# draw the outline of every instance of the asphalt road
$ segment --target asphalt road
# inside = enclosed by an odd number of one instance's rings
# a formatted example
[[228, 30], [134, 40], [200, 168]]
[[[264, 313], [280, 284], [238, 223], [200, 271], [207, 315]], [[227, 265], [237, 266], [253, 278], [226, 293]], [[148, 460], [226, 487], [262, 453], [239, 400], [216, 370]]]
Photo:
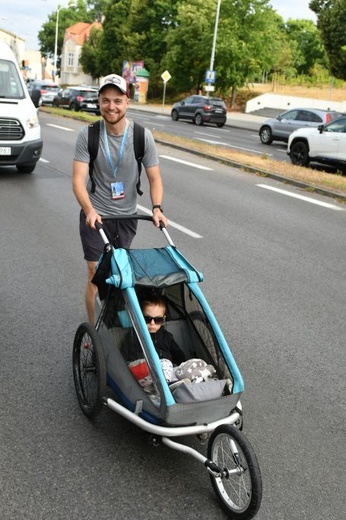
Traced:
[[[221, 326], [245, 380], [245, 392], [242, 399], [245, 415], [245, 432], [259, 457], [265, 494], [256, 520], [340, 520], [344, 517], [346, 412], [345, 405], [345, 306], [346, 285], [345, 266], [345, 207], [321, 196], [305, 192], [163, 146], [158, 146], [165, 187], [164, 209], [171, 222], [170, 234], [182, 253], [206, 275], [202, 288]], [[199, 463], [165, 447], [152, 448], [146, 434], [106, 408], [95, 422], [88, 421], [79, 410], [74, 390], [71, 365], [72, 340], [77, 326], [86, 319], [83, 303], [85, 271], [77, 229], [78, 208], [71, 191], [71, 165], [76, 132], [82, 124], [41, 114], [44, 142], [43, 160], [32, 175], [18, 175], [14, 169], [0, 170], [1, 333], [0, 406], [0, 519], [5, 520], [104, 520], [133, 518], [137, 520], [226, 518], [215, 499], [207, 473]], [[133, 245], [137, 247], [163, 244], [161, 233], [144, 222]], [[147, 184], [143, 182], [145, 194], [139, 202], [143, 209], [150, 208]]]
[[[180, 120], [176, 122], [172, 121], [168, 111], [162, 112], [158, 109], [150, 109], [150, 106], [145, 109], [139, 106], [130, 109], [130, 113], [132, 118], [150, 129], [165, 132], [170, 134], [192, 139], [205, 143], [253, 155], [261, 156], [266, 155], [277, 160], [292, 163], [286, 153], [287, 147], [287, 143], [274, 142], [270, 145], [263, 145], [260, 140], [258, 133], [261, 122], [266, 119], [262, 117], [255, 117], [256, 121], [241, 121], [242, 126], [247, 125], [246, 127], [240, 127], [232, 126], [232, 121], [221, 129], [212, 124], [205, 124], [202, 126], [197, 126], [192, 122], [184, 120]], [[234, 125], [238, 123], [234, 119]]]

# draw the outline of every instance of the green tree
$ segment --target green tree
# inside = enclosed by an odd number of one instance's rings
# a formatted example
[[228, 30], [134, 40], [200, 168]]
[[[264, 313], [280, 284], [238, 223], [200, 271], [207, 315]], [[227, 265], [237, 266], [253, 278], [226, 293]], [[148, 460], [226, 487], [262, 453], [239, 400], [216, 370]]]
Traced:
[[93, 79], [99, 79], [103, 74], [101, 63], [101, 44], [103, 36], [103, 30], [101, 29], [93, 28], [90, 33], [90, 37], [84, 44], [81, 51], [80, 59], [80, 63], [85, 74], [90, 74]]
[[327, 67], [327, 59], [325, 50], [321, 38], [320, 34], [316, 26], [312, 20], [299, 20], [289, 19], [286, 24], [285, 28], [292, 53], [294, 67], [299, 75], [303, 74], [308, 75], [317, 64]]
[[124, 60], [129, 61], [137, 61], [144, 60], [145, 66], [150, 72], [150, 85], [158, 85], [160, 74], [163, 70], [160, 64], [166, 52], [166, 44], [165, 35], [171, 24], [175, 23], [175, 0], [115, 0], [107, 4], [103, 12], [105, 19], [103, 24], [104, 34], [102, 42], [102, 65], [104, 69], [104, 73], [115, 72], [121, 73]]
[[113, 0], [105, 5], [103, 12], [104, 17], [103, 26], [103, 37], [100, 43], [100, 66], [102, 71], [102, 75], [106, 75], [113, 72], [121, 75], [123, 61], [126, 57], [127, 53], [127, 43], [131, 38], [128, 28], [127, 21], [129, 16], [131, 4], [131, 0]]
[[[58, 34], [57, 45], [58, 67], [59, 67], [61, 52], [66, 28], [71, 26], [78, 22], [92, 23], [99, 14], [104, 1], [92, 2], [89, 0], [70, 0], [67, 7], [63, 7], [59, 6]], [[53, 58], [55, 49], [55, 41], [57, 22], [58, 9], [48, 16], [48, 21], [43, 24], [41, 29], [38, 34], [38, 38], [40, 45], [41, 54], [45, 57]]]
[[[221, 4], [214, 65], [216, 72], [216, 88], [223, 95], [227, 95], [231, 87], [233, 99], [236, 89], [260, 76], [263, 70], [272, 70], [279, 63], [282, 52], [282, 40], [286, 39], [282, 31], [283, 21], [273, 10], [267, 0], [230, 0]], [[213, 0], [193, 0], [188, 3], [181, 1], [178, 5], [177, 23], [170, 28], [167, 37], [167, 54], [165, 62], [173, 76], [172, 81], [177, 88], [183, 91], [189, 91], [194, 87], [198, 87], [204, 82], [205, 72], [209, 69], [214, 32], [217, 2]]]
[[176, 10], [177, 0], [132, 0], [130, 17], [128, 21], [131, 38], [131, 45], [129, 41], [128, 51], [132, 55], [132, 59], [143, 59], [145, 63], [145, 68], [150, 71], [150, 84], [153, 89], [162, 83], [161, 74], [164, 70], [162, 63], [167, 51], [166, 35], [170, 27], [175, 24], [177, 9]]
[[316, 13], [317, 17], [317, 26], [321, 34], [321, 37], [328, 57], [330, 70], [331, 74], [337, 78], [346, 80], [346, 34], [345, 30], [346, 20], [346, 4], [345, 0], [312, 0], [309, 5], [310, 9]]
[[216, 68], [219, 72], [220, 79], [218, 83], [222, 93], [226, 94], [227, 89], [231, 88], [231, 99], [233, 102], [236, 90], [249, 82], [253, 82], [260, 75], [263, 70], [277, 70], [282, 60], [282, 56], [286, 54], [286, 61], [287, 66], [287, 42], [283, 30], [282, 19], [275, 12], [266, 0], [235, 0], [225, 3], [224, 16], [220, 24], [219, 47], [216, 57]]
[[169, 27], [166, 38], [167, 46], [167, 52], [163, 61], [164, 65], [172, 74], [171, 85], [179, 91], [185, 92], [189, 91], [193, 88], [199, 89], [204, 81], [206, 71], [209, 67], [213, 38], [213, 33], [215, 21], [215, 15], [211, 17], [211, 13], [216, 13], [216, 4], [215, 0], [191, 0], [189, 3], [183, 2], [178, 3], [177, 13], [175, 23]]

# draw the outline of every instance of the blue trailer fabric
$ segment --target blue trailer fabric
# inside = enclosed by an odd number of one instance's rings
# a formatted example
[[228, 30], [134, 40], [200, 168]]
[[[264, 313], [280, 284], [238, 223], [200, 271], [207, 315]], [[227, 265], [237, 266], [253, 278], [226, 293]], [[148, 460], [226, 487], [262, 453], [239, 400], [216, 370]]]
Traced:
[[165, 248], [147, 249], [114, 249], [111, 261], [111, 276], [105, 281], [121, 289], [125, 289], [137, 285], [155, 287], [165, 287], [182, 282], [199, 282], [203, 280], [203, 275], [194, 268], [176, 248], [171, 245]]

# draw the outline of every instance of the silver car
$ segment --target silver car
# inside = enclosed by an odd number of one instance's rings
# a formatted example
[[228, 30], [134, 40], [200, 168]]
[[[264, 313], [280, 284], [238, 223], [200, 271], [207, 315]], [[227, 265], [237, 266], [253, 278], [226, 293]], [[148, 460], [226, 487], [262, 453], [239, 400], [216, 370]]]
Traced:
[[52, 105], [54, 97], [56, 96], [60, 89], [58, 84], [48, 80], [44, 80], [42, 81], [32, 81], [27, 84], [27, 88], [30, 96], [36, 108], [42, 105]]
[[274, 118], [266, 120], [259, 129], [259, 134], [261, 142], [264, 144], [270, 145], [274, 140], [279, 141], [288, 142], [288, 139], [292, 132], [303, 127], [318, 127], [319, 125], [328, 123], [342, 115], [341, 113], [334, 111], [316, 109], [294, 108], [281, 114]]

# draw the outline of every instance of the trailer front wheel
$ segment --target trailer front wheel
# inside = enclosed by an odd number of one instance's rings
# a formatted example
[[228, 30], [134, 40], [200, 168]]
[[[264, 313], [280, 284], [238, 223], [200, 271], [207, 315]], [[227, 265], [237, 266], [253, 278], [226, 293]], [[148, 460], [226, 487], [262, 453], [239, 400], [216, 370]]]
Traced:
[[102, 406], [102, 398], [106, 392], [106, 367], [102, 345], [97, 331], [91, 324], [86, 322], [80, 325], [77, 330], [75, 335], [73, 347], [73, 373], [76, 392], [79, 404], [84, 414], [91, 418], [96, 416], [100, 413]]
[[209, 440], [208, 447], [208, 458], [220, 468], [221, 468], [223, 473], [222, 477], [217, 477], [210, 475], [212, 485], [215, 492], [223, 509], [232, 520], [248, 520], [253, 519], [260, 507], [262, 495], [262, 483], [260, 469], [254, 452], [249, 442], [242, 432], [233, 426], [229, 425], [221, 425], [214, 431]]

